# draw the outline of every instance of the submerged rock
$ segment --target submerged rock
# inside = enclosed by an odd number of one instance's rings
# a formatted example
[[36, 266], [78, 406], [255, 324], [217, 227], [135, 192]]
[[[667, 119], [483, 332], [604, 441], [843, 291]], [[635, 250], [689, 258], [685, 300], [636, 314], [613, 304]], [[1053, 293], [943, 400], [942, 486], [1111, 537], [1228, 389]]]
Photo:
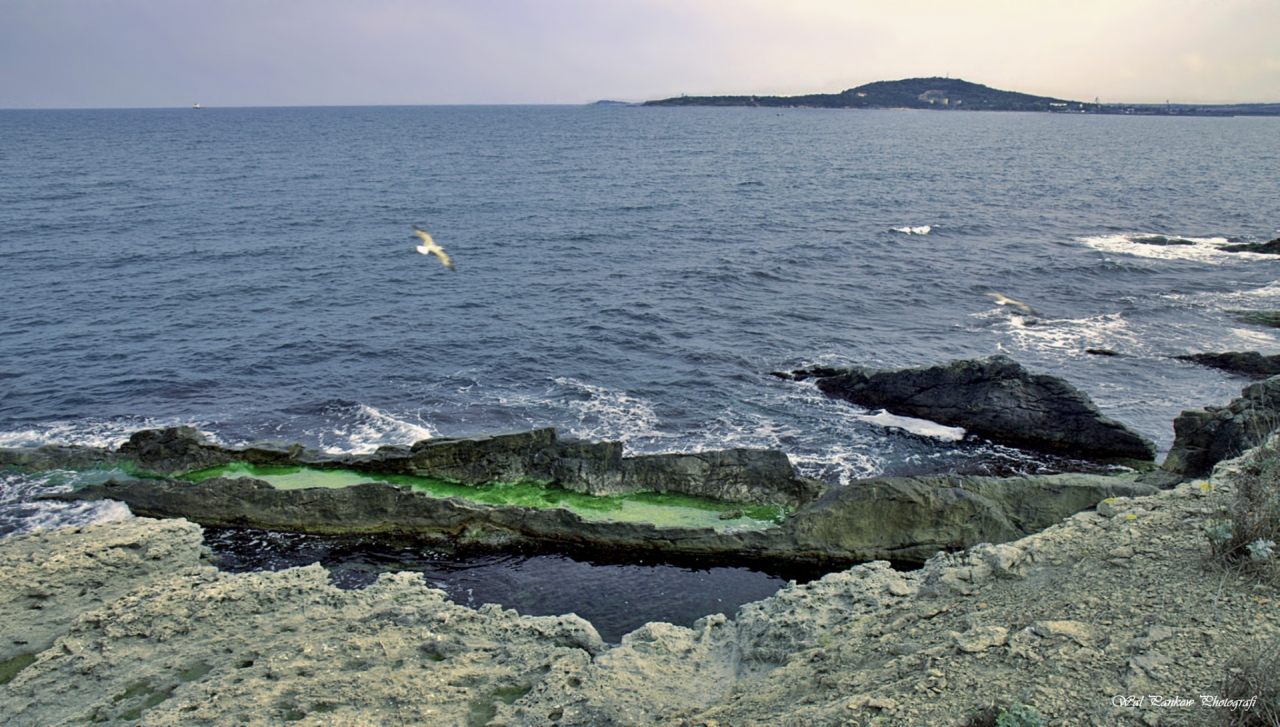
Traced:
[[1229, 253], [1248, 252], [1266, 254], [1280, 254], [1280, 237], [1264, 243], [1247, 243], [1231, 244], [1218, 246], [1218, 249]]
[[1188, 361], [1229, 372], [1254, 378], [1265, 378], [1280, 375], [1280, 355], [1265, 356], [1255, 351], [1240, 352], [1202, 353], [1175, 356], [1176, 359]]
[[1030, 373], [1009, 357], [998, 355], [982, 359], [954, 361], [948, 364], [896, 370], [878, 370], [862, 367], [843, 369], [817, 368], [792, 373], [793, 380], [813, 379], [823, 393], [869, 408], [881, 408], [893, 414], [915, 417], [965, 429], [980, 436], [1011, 445], [1093, 458], [1125, 458], [1153, 461], [1157, 449], [1152, 441], [1121, 423], [1102, 415], [1089, 397], [1059, 377]]
[[1191, 478], [1207, 476], [1218, 462], [1231, 458], [1262, 442], [1280, 421], [1280, 375], [1246, 386], [1241, 392], [1241, 396], [1224, 407], [1208, 406], [1202, 409], [1183, 411], [1174, 421], [1175, 440], [1161, 468], [1141, 476], [1139, 480], [1165, 485]]
[[1237, 310], [1232, 310], [1227, 311], [1235, 315], [1237, 319], [1242, 322], [1270, 327], [1280, 328], [1280, 311]]

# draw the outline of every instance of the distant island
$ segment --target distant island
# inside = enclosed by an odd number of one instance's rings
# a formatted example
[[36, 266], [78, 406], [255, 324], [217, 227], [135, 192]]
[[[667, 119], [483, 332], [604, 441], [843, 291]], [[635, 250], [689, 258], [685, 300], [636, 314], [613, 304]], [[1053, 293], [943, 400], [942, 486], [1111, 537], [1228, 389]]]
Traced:
[[1268, 116], [1280, 115], [1280, 103], [1215, 105], [1197, 104], [1105, 104], [1098, 102], [1083, 102], [1002, 90], [960, 79], [932, 77], [875, 82], [833, 94], [812, 94], [793, 96], [683, 96], [643, 102], [642, 106], [736, 106], [782, 108], [903, 109], [998, 111], [1024, 111], [1072, 113], [1201, 116], [1228, 116], [1245, 115]]

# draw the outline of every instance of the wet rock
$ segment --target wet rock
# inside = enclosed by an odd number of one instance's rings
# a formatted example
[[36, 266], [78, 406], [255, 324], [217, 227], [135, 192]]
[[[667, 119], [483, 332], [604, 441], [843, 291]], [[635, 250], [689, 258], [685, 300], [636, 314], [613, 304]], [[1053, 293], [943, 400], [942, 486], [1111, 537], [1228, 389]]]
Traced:
[[456, 498], [438, 498], [386, 483], [369, 482], [348, 487], [280, 490], [263, 481], [246, 478], [211, 478], [200, 481], [145, 479], [91, 485], [74, 492], [52, 494], [50, 498], [73, 501], [78, 500], [113, 499], [125, 502], [135, 514], [151, 517], [189, 517], [205, 525], [248, 527], [302, 533], [411, 533], [426, 541], [463, 545], [513, 546], [525, 544], [570, 548], [605, 545], [617, 548], [674, 553], [730, 553], [764, 554], [787, 551], [786, 542], [759, 532], [720, 533], [708, 528], [660, 528], [648, 523], [587, 521], [566, 509], [487, 505]]
[[641, 491], [676, 492], [731, 502], [800, 506], [815, 499], [827, 488], [823, 482], [797, 475], [785, 453], [776, 450], [734, 449], [684, 454], [665, 454], [623, 457], [621, 442], [590, 442], [560, 439], [554, 427], [522, 432], [422, 440], [410, 446], [384, 446], [368, 455], [333, 455], [304, 448], [300, 444], [258, 443], [242, 448], [223, 447], [190, 426], [136, 432], [115, 452], [93, 448], [63, 447], [0, 450], [0, 463], [29, 470], [85, 467], [129, 461], [141, 472], [170, 476], [237, 462], [259, 465], [279, 465], [350, 469], [371, 474], [405, 474], [453, 480], [466, 484], [531, 480], [552, 483], [574, 491], [603, 495]]
[[1261, 379], [1280, 374], [1280, 355], [1265, 356], [1255, 351], [1240, 352], [1202, 353], [1175, 356], [1176, 359], [1189, 361], [1235, 374]]
[[1237, 310], [1228, 311], [1236, 316], [1237, 320], [1246, 323], [1276, 328], [1280, 328], [1280, 311]]
[[119, 454], [102, 448], [78, 446], [45, 445], [37, 448], [0, 448], [0, 467], [10, 467], [30, 471], [44, 471], [56, 469], [86, 469], [117, 464], [122, 458]]
[[1276, 254], [1280, 255], [1280, 237], [1264, 243], [1243, 243], [1223, 245], [1218, 246], [1219, 250], [1232, 253], [1244, 252], [1248, 252], [1264, 254]]
[[[798, 476], [785, 453], [775, 450], [730, 449], [688, 454], [669, 454], [643, 455], [622, 459], [620, 485], [612, 492], [632, 492], [642, 490], [678, 492], [732, 502], [782, 503], [795, 505], [809, 502], [826, 489], [819, 481]], [[606, 494], [593, 489], [594, 494]]]
[[[47, 497], [68, 501], [113, 499], [125, 502], [135, 514], [153, 517], [186, 517], [205, 525], [245, 527], [308, 533], [411, 533], [423, 539], [458, 546], [469, 544], [511, 547], [521, 544], [563, 548], [608, 548], [676, 554], [712, 554], [770, 561], [797, 559], [831, 562], [854, 562], [880, 558], [923, 561], [939, 550], [1008, 541], [1044, 528], [1109, 496], [1150, 493], [1151, 487], [1108, 477], [1072, 474], [1008, 478], [937, 476], [864, 480], [836, 491], [791, 515], [782, 525], [762, 531], [719, 532], [708, 528], [659, 528], [649, 523], [588, 521], [565, 509], [488, 505], [455, 498], [439, 499], [403, 486], [370, 482], [349, 487], [281, 490], [251, 478], [211, 478], [196, 482], [167, 479], [113, 481]], [[970, 568], [982, 578], [999, 569], [1003, 575], [1018, 562], [1016, 552], [990, 547], [982, 551]]]
[[1280, 375], [1249, 385], [1242, 390], [1241, 397], [1233, 400], [1225, 407], [1209, 406], [1203, 409], [1183, 411], [1174, 421], [1175, 440], [1161, 468], [1140, 476], [1139, 481], [1167, 487], [1172, 480], [1180, 481], [1209, 475], [1215, 464], [1238, 455], [1247, 449], [1262, 442], [1280, 421]]
[[145, 430], [134, 433], [119, 449], [120, 454], [131, 459], [142, 469], [159, 474], [172, 474], [224, 464], [234, 461], [219, 447], [210, 444], [204, 435], [189, 425], [159, 430]]
[[818, 387], [829, 396], [845, 399], [859, 405], [964, 428], [974, 434], [1011, 445], [1094, 458], [1154, 459], [1155, 443], [1123, 424], [1103, 415], [1087, 396], [1059, 377], [1030, 373], [1008, 357], [998, 355], [982, 359], [954, 361], [948, 364], [899, 370], [876, 370], [858, 366], [833, 373], [829, 368], [794, 372], [794, 380], [815, 379]]

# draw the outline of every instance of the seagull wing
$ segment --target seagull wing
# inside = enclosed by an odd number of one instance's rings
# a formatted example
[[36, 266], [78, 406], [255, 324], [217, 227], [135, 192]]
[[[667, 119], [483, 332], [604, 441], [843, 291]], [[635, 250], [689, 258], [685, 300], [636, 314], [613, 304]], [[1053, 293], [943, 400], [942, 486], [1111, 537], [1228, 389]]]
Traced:
[[1038, 315], [1031, 307], [1026, 304], [1009, 298], [999, 293], [986, 293], [986, 295], [994, 298], [996, 303], [1002, 306], [1007, 305], [1016, 307], [1021, 309], [1029, 315]]
[[445, 266], [451, 270], [455, 270], [454, 266], [451, 259], [439, 245], [435, 243], [431, 236], [426, 232], [415, 226], [413, 231], [422, 239], [423, 244], [416, 247], [417, 251], [425, 255], [434, 254]]

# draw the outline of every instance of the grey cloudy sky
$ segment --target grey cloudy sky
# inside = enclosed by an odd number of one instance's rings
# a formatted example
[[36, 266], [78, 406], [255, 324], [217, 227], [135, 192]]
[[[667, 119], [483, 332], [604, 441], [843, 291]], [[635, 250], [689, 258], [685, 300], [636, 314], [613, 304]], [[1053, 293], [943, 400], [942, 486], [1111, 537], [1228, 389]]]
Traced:
[[1001, 88], [1081, 100], [1208, 103], [1280, 102], [1280, 0], [456, 0], [364, 0], [0, 0], [0, 108], [219, 106], [541, 103], [582, 103], [600, 99], [640, 100], [686, 94], [835, 92], [872, 81], [945, 74]]

